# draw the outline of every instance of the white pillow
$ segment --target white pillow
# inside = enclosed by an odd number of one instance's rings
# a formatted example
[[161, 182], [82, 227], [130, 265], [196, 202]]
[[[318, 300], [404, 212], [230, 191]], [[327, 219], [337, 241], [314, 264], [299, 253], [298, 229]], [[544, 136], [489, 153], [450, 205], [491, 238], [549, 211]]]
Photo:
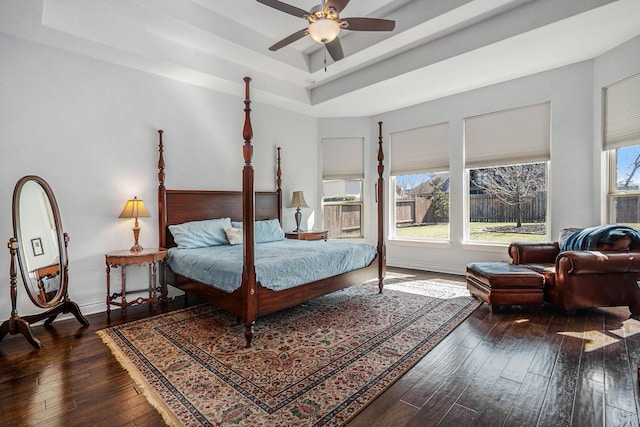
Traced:
[[242, 228], [224, 227], [224, 231], [226, 235], [228, 242], [232, 245], [242, 244], [243, 242], [243, 232]]

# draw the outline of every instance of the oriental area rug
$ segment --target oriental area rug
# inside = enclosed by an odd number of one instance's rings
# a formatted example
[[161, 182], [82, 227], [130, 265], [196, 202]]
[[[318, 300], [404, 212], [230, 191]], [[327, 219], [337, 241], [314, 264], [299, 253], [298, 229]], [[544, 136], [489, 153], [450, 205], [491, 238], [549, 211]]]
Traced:
[[207, 304], [195, 306], [102, 330], [98, 333], [133, 379], [140, 385], [151, 404], [155, 406], [169, 425], [204, 426], [318, 426], [345, 424], [406, 372], [479, 306], [480, 302], [471, 297], [465, 287], [444, 282], [388, 278], [383, 293], [378, 295], [376, 282], [370, 282], [339, 291], [286, 310], [256, 320], [252, 349], [244, 349], [243, 325], [238, 323], [236, 317]]

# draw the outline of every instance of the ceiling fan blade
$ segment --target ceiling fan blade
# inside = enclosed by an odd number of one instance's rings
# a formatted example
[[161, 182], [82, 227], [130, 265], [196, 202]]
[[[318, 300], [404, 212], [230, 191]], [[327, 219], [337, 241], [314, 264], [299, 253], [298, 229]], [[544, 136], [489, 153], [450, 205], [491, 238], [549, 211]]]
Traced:
[[340, 41], [338, 37], [337, 37], [332, 41], [330, 42], [325, 44], [327, 50], [334, 61], [336, 62], [344, 58], [344, 55]]
[[357, 31], [392, 31], [395, 27], [395, 21], [391, 20], [374, 18], [346, 18], [338, 20], [338, 22], [345, 22], [348, 24], [344, 28], [348, 30]]
[[302, 38], [308, 34], [307, 28], [298, 31], [292, 34], [271, 46], [268, 50], [275, 51], [285, 46]]
[[295, 6], [276, 0], [257, 0], [258, 2], [271, 7], [278, 10], [298, 17], [303, 18], [308, 14], [308, 12]]
[[335, 8], [338, 14], [346, 7], [349, 2], [349, 0], [327, 0], [325, 4], [325, 13], [331, 7]]

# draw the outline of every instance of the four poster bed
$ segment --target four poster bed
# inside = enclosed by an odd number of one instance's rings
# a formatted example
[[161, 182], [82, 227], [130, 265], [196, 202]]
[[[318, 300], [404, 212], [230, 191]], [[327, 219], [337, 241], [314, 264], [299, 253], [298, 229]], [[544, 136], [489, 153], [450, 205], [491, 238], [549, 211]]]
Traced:
[[[170, 275], [169, 284], [238, 316], [243, 322], [247, 348], [251, 346], [254, 322], [259, 317], [377, 277], [379, 292], [382, 292], [385, 269], [385, 246], [383, 234], [383, 177], [382, 122], [379, 122], [377, 200], [378, 230], [377, 247], [364, 243], [286, 240], [280, 226], [282, 219], [282, 204], [280, 148], [277, 148], [276, 190], [272, 192], [255, 192], [252, 159], [252, 127], [250, 117], [249, 77], [245, 77], [245, 119], [243, 129], [243, 149], [242, 191], [186, 190], [165, 189], [165, 166], [162, 136], [163, 131], [159, 129], [158, 191], [159, 245], [169, 250], [167, 262], [169, 273], [164, 275], [166, 281]], [[236, 260], [227, 273], [207, 265], [198, 267], [190, 264], [193, 254], [203, 254], [211, 261], [229, 257]], [[308, 259], [298, 258], [315, 248], [324, 253], [318, 257], [320, 267], [315, 268]], [[349, 245], [357, 246], [353, 265], [343, 265], [351, 252]], [[219, 241], [215, 247], [202, 247], [208, 244], [196, 241], [202, 237]], [[202, 225], [218, 227], [203, 231]], [[328, 272], [335, 265], [339, 270]], [[301, 271], [312, 274], [305, 276]]]

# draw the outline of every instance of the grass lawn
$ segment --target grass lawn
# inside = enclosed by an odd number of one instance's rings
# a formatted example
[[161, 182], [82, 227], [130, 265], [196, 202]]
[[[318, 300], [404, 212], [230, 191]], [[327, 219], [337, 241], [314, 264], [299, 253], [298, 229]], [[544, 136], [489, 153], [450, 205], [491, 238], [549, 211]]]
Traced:
[[[546, 235], [517, 233], [493, 232], [483, 231], [488, 227], [513, 226], [513, 223], [493, 223], [475, 222], [470, 224], [470, 240], [477, 241], [499, 243], [510, 243], [515, 241], [544, 242], [548, 241]], [[449, 237], [449, 223], [443, 224], [410, 227], [398, 228], [396, 232], [397, 237], [416, 238], [442, 239], [447, 240]]]
[[442, 223], [444, 224], [417, 226], [396, 228], [396, 237], [415, 238], [421, 238], [440, 239], [449, 240], [449, 223]]

